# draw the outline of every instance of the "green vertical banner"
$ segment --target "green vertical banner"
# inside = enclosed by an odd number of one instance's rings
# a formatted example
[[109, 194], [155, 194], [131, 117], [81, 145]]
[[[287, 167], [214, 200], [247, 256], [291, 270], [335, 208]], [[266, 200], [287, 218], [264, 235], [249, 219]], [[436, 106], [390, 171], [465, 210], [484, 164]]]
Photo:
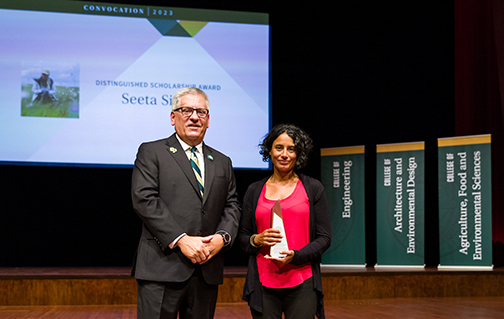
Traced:
[[365, 167], [364, 146], [356, 146], [354, 147], [346, 147], [321, 149], [321, 181], [325, 188], [331, 218], [332, 240], [331, 247], [322, 255], [322, 264], [328, 265], [355, 266], [365, 266], [365, 218], [364, 173]]
[[377, 266], [385, 266], [424, 267], [424, 248], [425, 244], [424, 237], [424, 152], [425, 142], [377, 145], [377, 241]]
[[440, 268], [475, 267], [492, 268], [492, 209], [491, 176], [491, 135], [479, 135], [462, 137], [438, 139], [439, 217]]

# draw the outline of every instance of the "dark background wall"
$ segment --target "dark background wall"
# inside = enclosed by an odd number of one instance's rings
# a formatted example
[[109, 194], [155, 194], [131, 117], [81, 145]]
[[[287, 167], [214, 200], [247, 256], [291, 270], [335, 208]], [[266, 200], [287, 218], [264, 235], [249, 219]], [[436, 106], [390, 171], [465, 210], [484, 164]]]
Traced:
[[[272, 124], [294, 123], [306, 130], [314, 140], [315, 148], [308, 166], [302, 172], [320, 179], [320, 148], [361, 145], [366, 145], [366, 222], [367, 244], [366, 261], [370, 266], [376, 262], [375, 241], [375, 150], [376, 144], [426, 141], [426, 264], [435, 266], [439, 261], [437, 226], [437, 138], [455, 136], [454, 77], [454, 1], [316, 1], [308, 2], [286, 1], [163, 1], [149, 0], [140, 4], [270, 12], [271, 38]], [[140, 220], [131, 209], [130, 190], [131, 169], [121, 168], [44, 167], [0, 165], [0, 267], [87, 266], [130, 266], [141, 229]], [[268, 171], [236, 170], [239, 192], [242, 197], [250, 183], [267, 175]], [[226, 258], [227, 265], [245, 265], [245, 256], [236, 248]], [[167, 136], [173, 132], [167, 119]], [[141, 1], [106, 1], [122, 3], [137, 3]]]

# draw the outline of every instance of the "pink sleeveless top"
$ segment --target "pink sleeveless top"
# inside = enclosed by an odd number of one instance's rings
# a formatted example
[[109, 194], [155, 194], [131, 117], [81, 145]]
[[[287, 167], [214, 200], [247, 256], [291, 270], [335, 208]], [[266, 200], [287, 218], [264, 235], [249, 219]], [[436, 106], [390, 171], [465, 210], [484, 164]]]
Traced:
[[[309, 201], [304, 187], [301, 181], [299, 180], [293, 193], [287, 198], [280, 200], [284, 225], [286, 234], [288, 241], [289, 250], [299, 250], [309, 243]], [[288, 264], [283, 266], [276, 262], [264, 258], [265, 255], [269, 255], [270, 250], [269, 246], [263, 246], [260, 250], [256, 257], [260, 281], [263, 286], [271, 288], [287, 288], [294, 287], [301, 284], [312, 276], [311, 264], [296, 265]], [[257, 227], [259, 233], [271, 227], [271, 209], [276, 201], [265, 198], [266, 184], [265, 184], [260, 195], [255, 214]]]

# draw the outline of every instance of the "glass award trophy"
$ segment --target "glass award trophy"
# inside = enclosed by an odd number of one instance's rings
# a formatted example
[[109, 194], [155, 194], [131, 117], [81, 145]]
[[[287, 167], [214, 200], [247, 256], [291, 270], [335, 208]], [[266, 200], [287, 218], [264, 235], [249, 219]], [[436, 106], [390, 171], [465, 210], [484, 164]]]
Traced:
[[270, 247], [270, 256], [274, 258], [285, 258], [286, 254], [280, 254], [281, 251], [289, 251], [283, 220], [282, 212], [280, 204], [280, 200], [278, 200], [272, 208], [271, 213], [271, 228], [278, 229], [283, 236], [281, 242], [277, 242], [275, 245]]

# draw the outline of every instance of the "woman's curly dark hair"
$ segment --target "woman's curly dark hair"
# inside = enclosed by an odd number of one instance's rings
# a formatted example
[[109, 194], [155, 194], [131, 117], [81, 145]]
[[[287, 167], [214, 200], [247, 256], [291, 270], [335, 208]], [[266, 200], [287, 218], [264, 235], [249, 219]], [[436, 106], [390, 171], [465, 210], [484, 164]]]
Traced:
[[260, 153], [263, 157], [263, 161], [266, 162], [271, 159], [270, 153], [272, 149], [273, 143], [281, 134], [285, 133], [292, 138], [295, 146], [295, 150], [297, 157], [295, 169], [299, 169], [307, 165], [308, 157], [308, 153], [313, 149], [312, 140], [303, 130], [296, 126], [292, 124], [280, 124], [273, 127], [271, 131], [265, 136], [261, 144], [259, 144], [260, 149]]

